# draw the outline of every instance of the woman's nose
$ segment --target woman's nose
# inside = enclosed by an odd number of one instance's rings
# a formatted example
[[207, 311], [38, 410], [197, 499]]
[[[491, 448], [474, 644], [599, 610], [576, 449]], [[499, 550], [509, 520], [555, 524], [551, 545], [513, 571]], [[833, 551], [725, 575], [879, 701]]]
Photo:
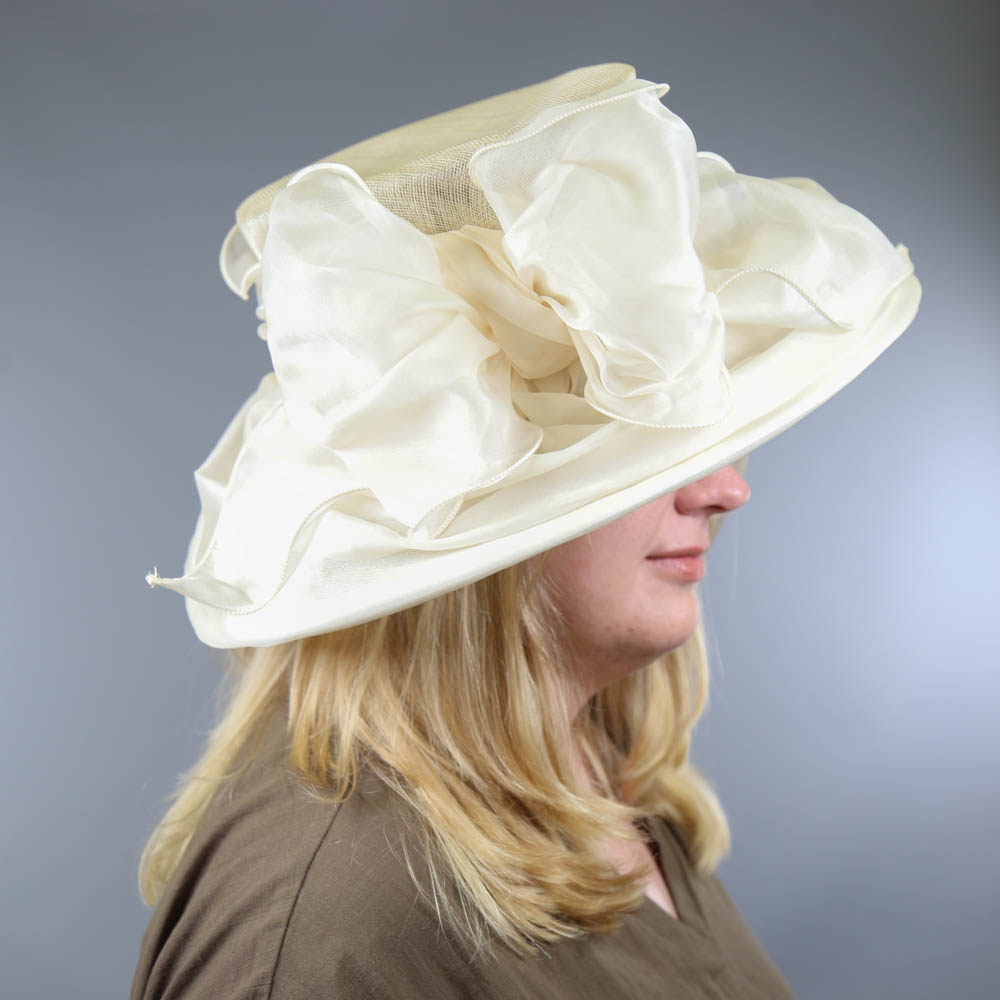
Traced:
[[736, 510], [750, 499], [751, 491], [746, 481], [733, 465], [728, 465], [702, 478], [679, 489], [674, 496], [677, 509], [683, 513], [691, 513], [699, 509], [709, 508], [711, 512]]

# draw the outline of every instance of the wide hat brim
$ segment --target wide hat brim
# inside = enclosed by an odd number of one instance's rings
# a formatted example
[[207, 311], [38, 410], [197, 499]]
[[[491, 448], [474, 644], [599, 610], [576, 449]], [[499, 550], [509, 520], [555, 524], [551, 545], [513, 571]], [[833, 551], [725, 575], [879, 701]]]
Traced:
[[[202, 506], [181, 578], [146, 580], [181, 593], [197, 636], [215, 648], [270, 645], [360, 624], [465, 585], [596, 528], [741, 458], [815, 410], [869, 366], [913, 321], [921, 295], [905, 246], [893, 247], [871, 222], [805, 179], [767, 180], [740, 175], [714, 154], [696, 154], [687, 127], [657, 103], [666, 86], [635, 80], [632, 67], [610, 64], [619, 81], [608, 84], [609, 65], [574, 71], [572, 100], [525, 102], [526, 88], [511, 94], [520, 106], [506, 138], [472, 142], [465, 108], [453, 112], [462, 129], [460, 167], [485, 195], [459, 241], [453, 231], [391, 213], [362, 175], [335, 155], [268, 188], [238, 236], [241, 294], [255, 284], [276, 371], [266, 374], [195, 475]], [[628, 231], [636, 235], [618, 257], [601, 256]], [[400, 345], [394, 356], [372, 334], [389, 330]], [[535, 343], [549, 368], [528, 371]], [[233, 268], [234, 239], [224, 247], [224, 267]], [[551, 369], [573, 356], [572, 377]], [[501, 229], [482, 226], [484, 203]], [[607, 169], [609, 140], [622, 159]], [[464, 372], [440, 380], [450, 361]], [[661, 335], [650, 315], [670, 318]], [[590, 72], [595, 93], [580, 95]]]

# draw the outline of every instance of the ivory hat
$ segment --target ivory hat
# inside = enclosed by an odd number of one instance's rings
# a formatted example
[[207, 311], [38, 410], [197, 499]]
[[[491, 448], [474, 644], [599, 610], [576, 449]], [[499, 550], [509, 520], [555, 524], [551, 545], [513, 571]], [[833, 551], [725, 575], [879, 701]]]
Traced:
[[613, 63], [585, 68], [403, 126], [342, 150], [254, 193], [241, 204], [219, 258], [224, 279], [244, 299], [253, 287], [272, 365], [194, 475], [202, 506], [179, 578], [147, 574], [148, 583], [182, 593], [197, 637], [213, 647], [264, 646], [359, 624], [447, 592], [592, 530], [741, 458], [821, 405], [874, 361], [912, 322], [921, 294], [907, 251], [811, 179], [743, 176], [715, 153], [699, 152], [689, 126], [660, 102], [669, 86], [638, 79], [629, 65]]

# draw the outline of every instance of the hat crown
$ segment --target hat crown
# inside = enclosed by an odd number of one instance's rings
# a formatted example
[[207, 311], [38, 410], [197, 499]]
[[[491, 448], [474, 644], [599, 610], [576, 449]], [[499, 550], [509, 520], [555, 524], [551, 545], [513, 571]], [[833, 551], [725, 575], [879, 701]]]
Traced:
[[[621, 63], [606, 63], [572, 70], [548, 80], [500, 94], [394, 128], [337, 151], [317, 162], [345, 163], [363, 177], [376, 198], [388, 209], [428, 235], [449, 231], [470, 224], [492, 229], [502, 228], [481, 189], [472, 180], [467, 169], [470, 158], [481, 147], [507, 138], [552, 106], [588, 98], [637, 77], [633, 66]], [[248, 196], [237, 209], [238, 227], [246, 233], [264, 225], [275, 195], [290, 182], [291, 173]]]

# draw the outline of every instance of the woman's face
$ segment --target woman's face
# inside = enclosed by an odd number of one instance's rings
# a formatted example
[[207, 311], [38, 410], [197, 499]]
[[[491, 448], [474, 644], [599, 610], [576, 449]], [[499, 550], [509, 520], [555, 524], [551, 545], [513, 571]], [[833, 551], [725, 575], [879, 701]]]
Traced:
[[555, 587], [556, 601], [565, 616], [572, 644], [572, 676], [580, 683], [580, 706], [598, 689], [642, 667], [660, 655], [686, 642], [697, 625], [698, 607], [694, 586], [705, 570], [696, 560], [692, 572], [657, 555], [693, 548], [704, 550], [710, 545], [709, 518], [711, 514], [732, 511], [746, 503], [750, 496], [749, 486], [734, 466], [730, 465], [666, 495], [605, 526], [551, 549], [543, 573]]

